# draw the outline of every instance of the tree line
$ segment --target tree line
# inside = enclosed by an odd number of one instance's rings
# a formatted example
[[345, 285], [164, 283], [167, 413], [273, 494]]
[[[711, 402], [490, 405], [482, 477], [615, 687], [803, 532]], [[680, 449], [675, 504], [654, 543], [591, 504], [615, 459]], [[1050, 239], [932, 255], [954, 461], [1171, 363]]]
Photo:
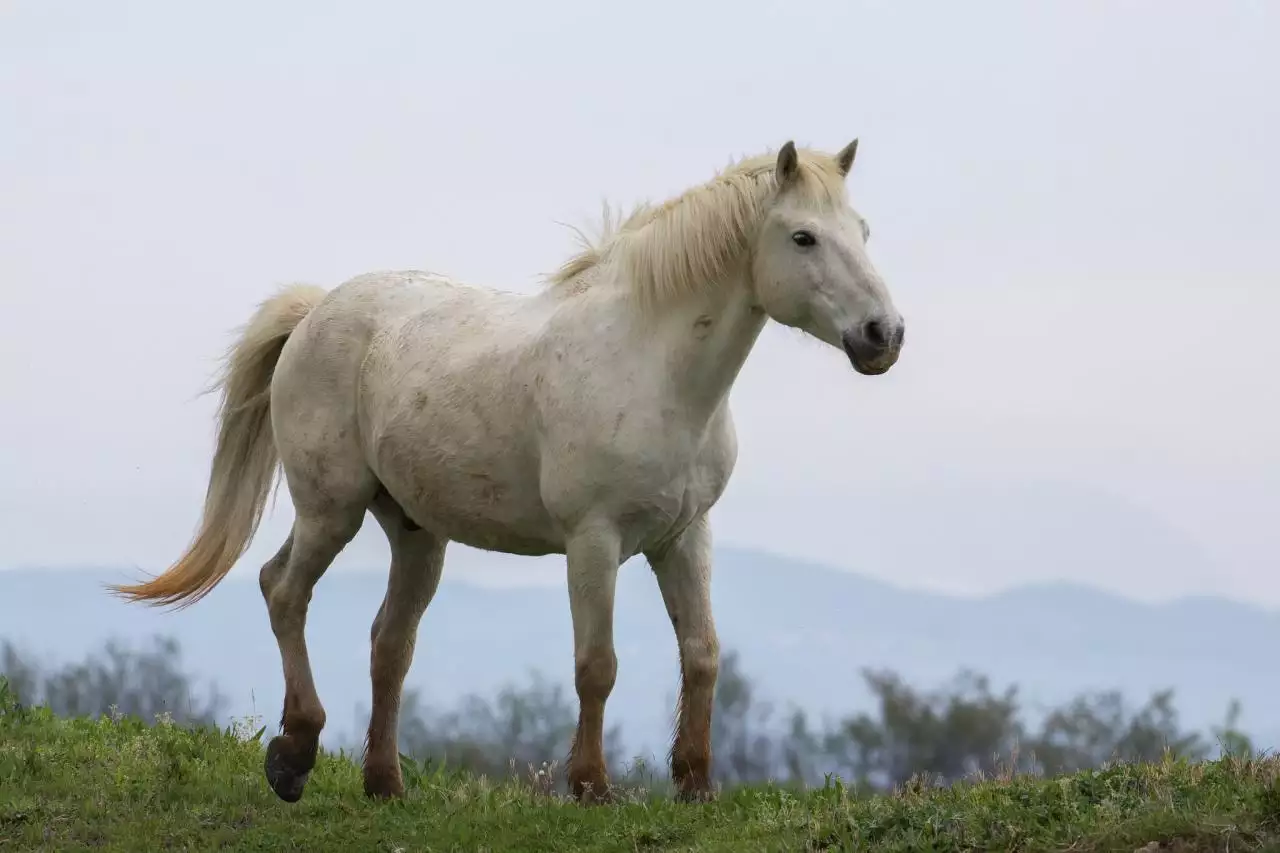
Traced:
[[[1253, 743], [1238, 727], [1240, 704], [1230, 702], [1223, 723], [1205, 734], [1181, 728], [1172, 690], [1159, 691], [1134, 707], [1116, 690], [1082, 694], [1051, 710], [1035, 725], [1026, 722], [1015, 685], [996, 691], [985, 676], [966, 670], [930, 690], [909, 685], [891, 670], [864, 670], [862, 675], [872, 696], [871, 707], [820, 723], [800, 709], [781, 714], [756, 689], [735, 651], [722, 654], [713, 719], [713, 762], [718, 782], [727, 787], [770, 781], [799, 786], [819, 785], [832, 776], [863, 789], [886, 790], [923, 776], [938, 785], [968, 777], [1017, 773], [1056, 775], [1120, 761], [1157, 761], [1167, 754], [1194, 761], [1225, 753], [1253, 753]], [[415, 688], [405, 690], [401, 713], [400, 750], [417, 760], [496, 777], [543, 767], [566, 756], [576, 724], [576, 697], [561, 685], [536, 674], [523, 684], [511, 684], [489, 697], [469, 695], [448, 709], [431, 706]], [[182, 669], [179, 643], [159, 637], [138, 651], [113, 642], [78, 663], [46, 670], [6, 641], [0, 654], [0, 673], [19, 702], [46, 706], [60, 716], [127, 715], [153, 721], [160, 713], [183, 725], [214, 725], [226, 716], [227, 700], [214, 684], [201, 691]], [[628, 757], [620, 726], [606, 732], [606, 751], [615, 777], [663, 787], [665, 768]], [[364, 731], [348, 733], [343, 748], [358, 753]]]

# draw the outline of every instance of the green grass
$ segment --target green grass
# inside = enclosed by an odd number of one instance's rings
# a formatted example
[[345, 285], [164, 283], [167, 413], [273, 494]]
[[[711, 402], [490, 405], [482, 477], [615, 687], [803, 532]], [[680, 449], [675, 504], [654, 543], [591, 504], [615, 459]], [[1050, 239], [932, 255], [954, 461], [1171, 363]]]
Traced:
[[1204, 850], [1239, 851], [1280, 850], [1280, 761], [1270, 758], [1231, 758], [1195, 765], [1179, 762], [1115, 767], [1052, 780], [1018, 778], [966, 783], [943, 789], [912, 789], [885, 796], [856, 797], [839, 784], [802, 794], [769, 787], [725, 793], [712, 805], [685, 806], [633, 791], [621, 805], [583, 808], [542, 792], [527, 780], [509, 779], [495, 782], [409, 767], [406, 800], [379, 804], [363, 798], [358, 767], [342, 755], [322, 755], [302, 802], [290, 806], [275, 799], [262, 779], [262, 744], [251, 735], [103, 718], [97, 721], [60, 719], [41, 709], [0, 708], [0, 851], [22, 850], [503, 851], [789, 851]]

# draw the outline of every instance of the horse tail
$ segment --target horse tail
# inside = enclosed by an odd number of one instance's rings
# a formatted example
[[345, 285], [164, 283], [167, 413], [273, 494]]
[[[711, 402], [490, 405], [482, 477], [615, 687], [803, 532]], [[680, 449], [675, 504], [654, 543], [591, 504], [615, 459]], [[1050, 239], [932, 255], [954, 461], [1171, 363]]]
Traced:
[[279, 462], [270, 419], [271, 383], [283, 347], [294, 330], [327, 293], [321, 288], [303, 285], [289, 286], [261, 304], [225, 357], [220, 376], [208, 392], [221, 390], [217, 436], [200, 528], [197, 535], [179, 560], [158, 576], [144, 582], [110, 586], [111, 591], [129, 600], [185, 607], [204, 597], [222, 580], [245, 551], [259, 526]]

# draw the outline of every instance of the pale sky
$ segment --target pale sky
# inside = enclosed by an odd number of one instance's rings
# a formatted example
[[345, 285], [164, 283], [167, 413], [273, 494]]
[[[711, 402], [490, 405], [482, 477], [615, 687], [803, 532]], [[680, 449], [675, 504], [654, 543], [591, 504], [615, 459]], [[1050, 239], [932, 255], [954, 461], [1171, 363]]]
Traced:
[[[368, 269], [425, 268], [505, 289], [528, 291], [574, 247], [564, 222], [588, 223], [604, 198], [622, 204], [676, 194], [734, 158], [794, 140], [834, 150], [856, 135], [861, 141], [850, 193], [872, 227], [871, 253], [909, 323], [902, 361], [884, 378], [856, 377], [841, 354], [772, 326], [749, 361], [732, 399], [741, 442], [737, 474], [713, 516], [719, 542], [805, 557], [906, 585], [978, 594], [1024, 583], [1063, 579], [1149, 599], [1206, 593], [1280, 605], [1280, 242], [1280, 5], [1266, 2], [857, 3], [846, 0], [698, 2], [374, 3], [26, 2], [0, 4], [0, 567], [97, 565], [158, 572], [182, 551], [198, 518], [212, 442], [214, 398], [199, 397], [234, 329], [277, 284], [298, 279], [331, 286]], [[452, 575], [497, 582], [560, 580], [559, 559], [492, 558], [454, 546]], [[284, 494], [237, 574], [250, 578], [283, 537], [293, 514]], [[340, 559], [339, 568], [384, 567], [386, 547], [372, 523]]]

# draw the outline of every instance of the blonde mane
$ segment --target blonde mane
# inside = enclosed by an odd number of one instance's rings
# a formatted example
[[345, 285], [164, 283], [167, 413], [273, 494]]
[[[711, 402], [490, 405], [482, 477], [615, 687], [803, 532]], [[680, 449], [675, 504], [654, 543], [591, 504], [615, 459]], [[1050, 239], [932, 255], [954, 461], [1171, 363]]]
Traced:
[[[730, 271], [730, 267], [747, 249], [776, 191], [776, 154], [766, 153], [733, 163], [710, 180], [660, 204], [642, 204], [620, 223], [606, 205], [599, 236], [592, 240], [578, 230], [584, 248], [549, 277], [550, 287], [576, 289], [587, 286], [582, 275], [610, 260], [618, 261], [641, 305], [650, 308], [719, 283]], [[795, 191], [800, 202], [821, 205], [844, 204], [845, 181], [834, 156], [821, 152], [801, 148]]]

